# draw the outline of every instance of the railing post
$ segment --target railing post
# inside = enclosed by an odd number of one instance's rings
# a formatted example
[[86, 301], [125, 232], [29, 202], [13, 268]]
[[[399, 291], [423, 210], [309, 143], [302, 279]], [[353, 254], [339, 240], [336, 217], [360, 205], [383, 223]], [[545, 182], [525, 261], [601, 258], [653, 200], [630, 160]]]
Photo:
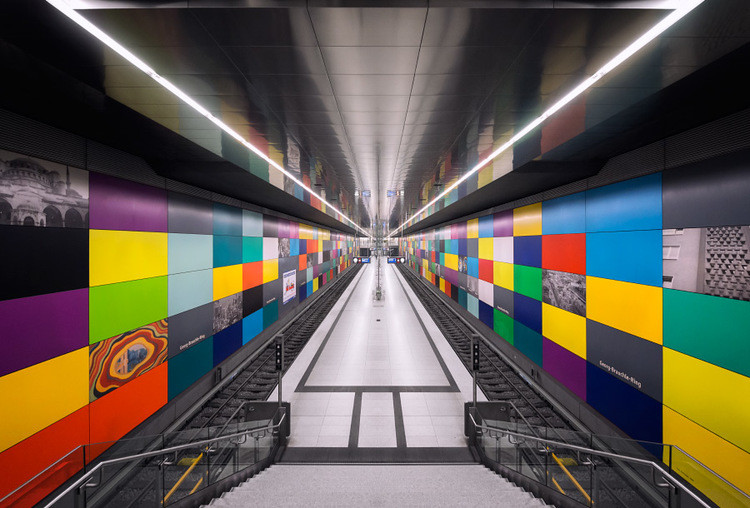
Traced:
[[278, 383], [277, 387], [278, 397], [278, 403], [279, 407], [282, 407], [283, 396], [282, 395], [282, 382], [284, 362], [283, 356], [284, 354], [284, 337], [282, 334], [278, 339], [275, 348], [275, 368], [277, 372], [278, 376]]
[[260, 436], [255, 434], [254, 439], [254, 461], [256, 464], [259, 460], [259, 442]]
[[164, 466], [164, 460], [158, 462], [158, 473], [159, 477], [157, 482], [159, 486], [159, 495], [158, 499], [162, 502], [158, 503], [162, 505], [165, 503], [163, 502], [165, 495], [165, 489]]
[[479, 344], [477, 340], [476, 336], [472, 336], [471, 340], [472, 352], [472, 365], [473, 387], [473, 407], [476, 408], [477, 406], [477, 372], [479, 369]]
[[592, 505], [598, 505], [600, 496], [599, 491], [600, 493], [598, 474], [597, 464], [592, 460]]
[[207, 475], [206, 473], [207, 478], [206, 483], [207, 486], [211, 484], [211, 471], [210, 466], [211, 468], [210, 455], [210, 444], [206, 449], [205, 455], [206, 457], [206, 469]]

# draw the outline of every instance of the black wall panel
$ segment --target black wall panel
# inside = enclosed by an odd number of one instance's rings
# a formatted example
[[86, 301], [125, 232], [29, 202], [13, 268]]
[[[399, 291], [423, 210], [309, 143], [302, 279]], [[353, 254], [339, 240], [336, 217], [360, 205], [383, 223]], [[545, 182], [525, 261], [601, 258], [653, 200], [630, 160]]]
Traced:
[[263, 237], [278, 238], [279, 227], [277, 218], [272, 216], [264, 215], [263, 218]]
[[655, 399], [661, 401], [663, 393], [662, 372], [662, 349], [660, 345], [594, 321], [587, 319], [587, 343], [586, 356], [588, 361], [602, 370], [650, 396]]
[[273, 301], [277, 299], [281, 300], [283, 282], [283, 278], [280, 273], [280, 275], [278, 278], [272, 281], [266, 283], [262, 285], [263, 291], [263, 306], [267, 305]]
[[168, 341], [169, 357], [171, 358], [206, 339], [212, 335], [213, 331], [214, 307], [214, 303], [209, 303], [173, 316], [169, 317], [169, 334]]
[[243, 318], [255, 312], [263, 307], [263, 285], [260, 285], [243, 291]]
[[213, 203], [205, 200], [174, 192], [169, 192], [168, 203], [168, 232], [175, 233], [204, 234], [210, 235], [213, 234]]
[[0, 244], [2, 248], [0, 267], [0, 300], [12, 299], [89, 287], [89, 229], [46, 228], [34, 226], [0, 226]]
[[664, 229], [714, 226], [721, 225], [750, 225], [750, 152], [742, 151], [737, 153], [665, 171], [663, 175], [663, 225]]
[[514, 315], [514, 301], [513, 292], [505, 288], [493, 284], [494, 296], [494, 304], [497, 309], [503, 312], [512, 318]]
[[298, 269], [299, 265], [298, 257], [294, 257], [280, 258], [278, 262], [279, 262], [279, 277], [282, 278], [284, 273], [289, 271]]

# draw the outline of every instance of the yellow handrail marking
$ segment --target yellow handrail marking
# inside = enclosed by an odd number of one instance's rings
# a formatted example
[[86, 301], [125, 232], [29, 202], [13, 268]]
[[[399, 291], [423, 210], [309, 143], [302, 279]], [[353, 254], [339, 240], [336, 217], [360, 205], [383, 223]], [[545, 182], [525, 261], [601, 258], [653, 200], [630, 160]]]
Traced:
[[165, 496], [162, 504], [165, 504], [168, 500], [173, 494], [176, 490], [186, 478], [189, 473], [193, 470], [204, 454], [202, 452], [193, 462], [193, 463], [180, 478]]
[[192, 495], [198, 488], [202, 483], [203, 482], [203, 478], [202, 476], [190, 492], [189, 495]]
[[553, 476], [552, 481], [558, 490], [564, 495], [566, 495], [565, 491], [562, 488]]
[[572, 475], [564, 465], [560, 459], [553, 453], [551, 453], [553, 458], [564, 472], [570, 479], [577, 488], [584, 496], [590, 504], [593, 504], [590, 497], [583, 488], [580, 484]]

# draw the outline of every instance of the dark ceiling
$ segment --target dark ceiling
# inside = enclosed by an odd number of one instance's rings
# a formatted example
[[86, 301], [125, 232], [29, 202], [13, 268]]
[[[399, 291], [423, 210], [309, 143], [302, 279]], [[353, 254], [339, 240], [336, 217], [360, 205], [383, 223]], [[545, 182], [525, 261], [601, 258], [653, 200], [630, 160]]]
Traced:
[[[120, 2], [90, 0], [71, 2], [87, 18], [292, 172], [305, 177], [364, 227], [377, 217], [395, 226], [595, 70], [665, 16], [679, 1], [536, 2], [395, 0], [381, 3], [315, 0], [194, 2]], [[496, 162], [484, 181], [462, 190], [431, 219], [417, 224], [413, 229], [501, 203], [595, 173], [606, 159], [731, 108], [740, 109], [747, 100], [724, 81], [738, 78], [750, 36], [748, 5], [744, 0], [710, 0], [567, 109]], [[36, 76], [44, 66], [46, 81], [56, 70], [69, 83], [53, 93], [96, 117], [100, 128], [77, 126], [91, 136], [105, 137], [108, 123], [116, 117], [124, 128], [154, 133], [150, 142], [139, 131], [119, 138], [110, 125], [109, 140], [143, 151], [164, 175], [249, 200], [267, 186], [283, 191], [231, 165], [238, 147], [229, 147], [217, 128], [42, 1], [6, 1], [0, 8], [4, 58], [12, 57], [16, 69]], [[17, 84], [9, 90], [20, 100], [4, 99], [3, 106], [59, 124], [74, 122], [49, 109], [49, 99], [19, 98], [32, 93]], [[713, 107], [694, 108], [708, 85], [722, 100]], [[297, 203], [294, 213], [329, 221]], [[52, 80], [29, 87], [36, 92], [56, 86]], [[712, 65], [721, 72], [716, 83], [705, 70]], [[355, 196], [368, 189], [373, 197]], [[277, 202], [296, 198], [276, 196]]]

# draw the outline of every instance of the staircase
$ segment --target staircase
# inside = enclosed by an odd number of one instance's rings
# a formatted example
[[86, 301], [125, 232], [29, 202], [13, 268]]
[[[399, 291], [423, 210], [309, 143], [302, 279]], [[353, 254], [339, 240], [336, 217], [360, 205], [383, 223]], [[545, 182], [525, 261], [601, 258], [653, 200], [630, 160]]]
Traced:
[[298, 465], [276, 464], [212, 501], [207, 507], [286, 506], [470, 506], [515, 507], [545, 507], [545, 503], [481, 465]]

